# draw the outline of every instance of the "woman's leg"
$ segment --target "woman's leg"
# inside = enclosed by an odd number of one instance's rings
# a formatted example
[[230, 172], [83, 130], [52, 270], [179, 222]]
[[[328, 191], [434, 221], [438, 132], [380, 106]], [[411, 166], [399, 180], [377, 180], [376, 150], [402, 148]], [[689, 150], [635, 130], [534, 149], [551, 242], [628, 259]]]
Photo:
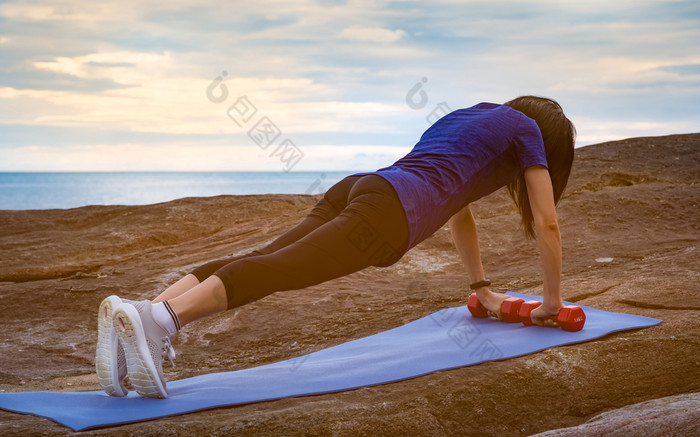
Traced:
[[222, 267], [235, 261], [244, 258], [272, 253], [279, 249], [287, 246], [308, 234], [320, 226], [336, 217], [346, 206], [350, 189], [361, 176], [349, 176], [335, 184], [328, 190], [307, 216], [296, 226], [289, 230], [262, 249], [252, 251], [246, 254], [212, 261], [198, 267], [169, 287], [154, 299], [153, 303], [174, 299], [201, 283]]
[[[165, 356], [171, 356], [170, 337], [185, 324], [203, 317], [245, 304], [277, 291], [303, 288], [351, 273], [371, 265], [389, 265], [399, 259], [408, 244], [408, 229], [404, 212], [396, 194], [390, 184], [378, 176], [368, 175], [357, 180], [350, 190], [347, 206], [331, 220], [321, 225], [297, 240], [271, 253], [241, 258], [220, 268], [212, 275], [182, 294], [154, 305], [147, 301], [118, 306], [112, 315], [112, 324], [125, 353], [127, 370], [135, 389], [142, 397], [168, 397], [162, 365]], [[184, 278], [178, 287], [185, 288], [188, 284]], [[110, 360], [119, 360], [116, 355]]]
[[186, 292], [201, 283], [196, 276], [190, 273], [183, 277], [175, 283], [173, 284], [155, 298], [151, 303], [157, 303], [166, 300], [172, 299]]
[[296, 241], [271, 253], [239, 259], [221, 268], [200, 284], [168, 302], [183, 325], [199, 318], [243, 305], [277, 291], [303, 288], [352, 273], [372, 265], [386, 265], [399, 259], [408, 243], [408, 229], [404, 211], [391, 185], [379, 176], [369, 175], [357, 181], [351, 188], [346, 208], [334, 218]]
[[225, 287], [219, 276], [212, 275], [201, 283], [177, 297], [172, 299], [168, 299], [168, 302], [177, 315], [180, 326], [183, 326], [195, 320], [227, 310], [227, 296]]

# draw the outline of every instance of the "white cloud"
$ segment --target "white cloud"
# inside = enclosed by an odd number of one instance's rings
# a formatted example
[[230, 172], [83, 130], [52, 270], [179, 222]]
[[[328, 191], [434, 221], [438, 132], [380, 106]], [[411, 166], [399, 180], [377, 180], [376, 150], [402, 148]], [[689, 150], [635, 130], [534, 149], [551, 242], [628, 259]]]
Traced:
[[402, 30], [399, 29], [395, 30], [391, 30], [380, 28], [354, 27], [350, 27], [345, 29], [344, 29], [339, 33], [339, 37], [354, 40], [365, 42], [392, 43], [401, 39], [406, 33]]
[[41, 21], [53, 18], [54, 16], [55, 8], [51, 6], [6, 3], [1, 5], [0, 6], [0, 16], [11, 19], [27, 21]]
[[84, 24], [108, 22], [116, 20], [138, 20], [144, 11], [173, 10], [190, 6], [196, 6], [198, 2], [191, 0], [170, 0], [166, 3], [159, 0], [121, 0], [117, 2], [92, 2], [87, 4], [82, 0], [42, 0], [39, 5], [31, 2], [11, 2], [0, 4], [0, 16], [16, 21], [23, 22], [32, 21], [78, 23]]
[[100, 78], [111, 80], [118, 84], [131, 85], [137, 85], [155, 78], [165, 76], [172, 67], [172, 58], [169, 52], [158, 54], [143, 52], [120, 51], [116, 52], [100, 52], [71, 58], [67, 57], [59, 57], [51, 61], [38, 61], [33, 63], [35, 68], [89, 79]]
[[38, 4], [11, 2], [0, 4], [0, 16], [18, 22], [73, 22], [90, 23], [107, 21], [115, 19], [136, 19], [138, 10], [135, 2], [128, 0], [123, 0], [119, 2], [98, 2], [92, 3], [88, 6], [80, 0], [46, 0]]
[[[132, 53], [122, 53], [117, 56], [113, 54], [98, 54], [39, 63], [39, 68], [85, 78], [102, 78], [133, 85], [94, 93], [67, 91], [0, 88], [0, 100], [17, 109], [0, 123], [71, 127], [77, 128], [102, 126], [114, 130], [176, 134], [197, 134], [244, 133], [263, 116], [267, 116], [286, 134], [305, 132], [355, 132], [358, 126], [376, 133], [397, 131], [388, 121], [401, 115], [406, 110], [402, 101], [392, 104], [376, 102], [347, 102], [327, 99], [335, 92], [332, 88], [305, 78], [282, 78], [229, 77], [224, 83], [228, 96], [225, 102], [213, 103], [207, 99], [206, 92], [213, 80], [187, 77], [168, 77], [179, 68], [170, 57]], [[245, 126], [237, 126], [225, 113], [243, 95], [259, 110], [256, 116]], [[110, 67], [109, 63], [134, 62], [134, 67]], [[93, 61], [105, 64], [100, 66], [89, 66]]]

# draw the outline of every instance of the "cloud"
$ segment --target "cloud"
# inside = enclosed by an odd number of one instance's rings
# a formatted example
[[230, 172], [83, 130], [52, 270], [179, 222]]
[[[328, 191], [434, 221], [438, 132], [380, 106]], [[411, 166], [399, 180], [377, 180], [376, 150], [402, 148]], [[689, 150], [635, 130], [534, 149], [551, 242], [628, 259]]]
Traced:
[[700, 63], [690, 63], [688, 64], [678, 64], [662, 66], [656, 68], [662, 71], [672, 73], [678, 76], [700, 76]]
[[[54, 61], [39, 63], [38, 68], [73, 76], [93, 79], [98, 78], [123, 83], [124, 87], [90, 93], [68, 90], [48, 90], [0, 88], [0, 100], [15, 109], [3, 119], [3, 123], [49, 126], [80, 127], [106, 126], [111, 130], [173, 134], [212, 134], [245, 132], [225, 115], [229, 107], [240, 97], [247, 96], [259, 110], [259, 114], [246, 129], [263, 116], [267, 116], [287, 133], [311, 132], [345, 132], [355, 130], [358, 125], [375, 133], [397, 131], [387, 121], [401, 116], [406, 110], [403, 103], [357, 102], [329, 100], [323, 96], [333, 95], [333, 89], [308, 79], [237, 77], [228, 78], [224, 83], [229, 94], [225, 102], [215, 104], [206, 99], [206, 91], [213, 80], [193, 77], [169, 77], [168, 72], [176, 69], [168, 56], [144, 56], [134, 53], [117, 55], [89, 55], [75, 59], [65, 58]], [[133, 62], [133, 67], [123, 67], [122, 62]], [[309, 101], [309, 95], [315, 96], [315, 101]]]
[[136, 86], [154, 77], [161, 76], [163, 71], [167, 71], [173, 62], [169, 53], [160, 54], [120, 51], [118, 52], [107, 52], [90, 54], [76, 57], [59, 57], [51, 61], [34, 62], [33, 65], [36, 69], [71, 75], [85, 79], [108, 79], [116, 83]]
[[390, 43], [396, 42], [406, 35], [404, 31], [399, 29], [394, 31], [386, 29], [378, 28], [354, 27], [350, 27], [345, 29], [344, 29], [339, 33], [339, 37], [354, 40], [365, 42]]

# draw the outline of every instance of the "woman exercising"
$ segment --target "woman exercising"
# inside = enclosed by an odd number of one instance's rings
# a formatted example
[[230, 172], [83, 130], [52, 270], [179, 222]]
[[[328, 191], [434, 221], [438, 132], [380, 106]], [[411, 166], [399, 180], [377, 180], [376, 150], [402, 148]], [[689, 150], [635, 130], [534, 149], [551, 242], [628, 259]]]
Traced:
[[543, 304], [531, 312], [532, 323], [544, 325], [547, 318], [558, 313], [562, 305], [560, 286], [561, 268], [561, 241], [555, 206], [561, 198], [570, 174], [574, 153], [575, 130], [557, 102], [546, 98], [523, 96], [503, 104], [482, 103], [450, 113], [433, 124], [409, 153], [392, 165], [370, 173], [359, 173], [347, 177], [330, 188], [301, 222], [265, 247], [240, 256], [213, 261], [203, 264], [168, 288], [153, 301], [134, 302], [110, 296], [100, 304], [96, 366], [99, 383], [112, 396], [125, 396], [124, 379], [127, 375], [140, 396], [166, 398], [168, 393], [161, 366], [165, 357], [174, 358], [170, 340], [182, 326], [198, 319], [244, 305], [278, 291], [304, 288], [352, 273], [370, 266], [386, 267], [394, 264], [409, 250], [449, 222], [456, 247], [480, 301], [493, 316], [500, 317], [501, 302], [509, 296], [489, 291], [481, 261], [475, 224], [468, 205], [506, 185], [519, 211], [526, 236], [538, 242], [543, 268]]

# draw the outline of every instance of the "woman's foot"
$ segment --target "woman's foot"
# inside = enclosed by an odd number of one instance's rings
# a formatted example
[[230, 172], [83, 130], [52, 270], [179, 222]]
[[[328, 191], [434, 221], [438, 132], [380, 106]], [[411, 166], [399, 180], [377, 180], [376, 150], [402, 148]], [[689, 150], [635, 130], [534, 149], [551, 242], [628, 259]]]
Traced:
[[95, 364], [98, 381], [103, 389], [108, 395], [121, 397], [127, 395], [128, 391], [124, 384], [124, 380], [127, 375], [127, 369], [125, 355], [112, 324], [112, 316], [115, 309], [125, 301], [113, 295], [106, 298], [101, 302], [98, 313], [98, 335]]
[[113, 315], [113, 325], [124, 348], [129, 379], [134, 388], [142, 397], [161, 398], [167, 398], [168, 394], [162, 368], [163, 361], [166, 356], [172, 361], [176, 356], [170, 344], [170, 337], [167, 331], [153, 319], [151, 311], [152, 304], [148, 300], [131, 304], [125, 303], [116, 308]]
[[477, 296], [480, 302], [488, 311], [488, 315], [496, 318], [501, 319], [501, 303], [512, 296], [500, 293], [494, 293], [485, 288], [484, 291], [477, 290]]

